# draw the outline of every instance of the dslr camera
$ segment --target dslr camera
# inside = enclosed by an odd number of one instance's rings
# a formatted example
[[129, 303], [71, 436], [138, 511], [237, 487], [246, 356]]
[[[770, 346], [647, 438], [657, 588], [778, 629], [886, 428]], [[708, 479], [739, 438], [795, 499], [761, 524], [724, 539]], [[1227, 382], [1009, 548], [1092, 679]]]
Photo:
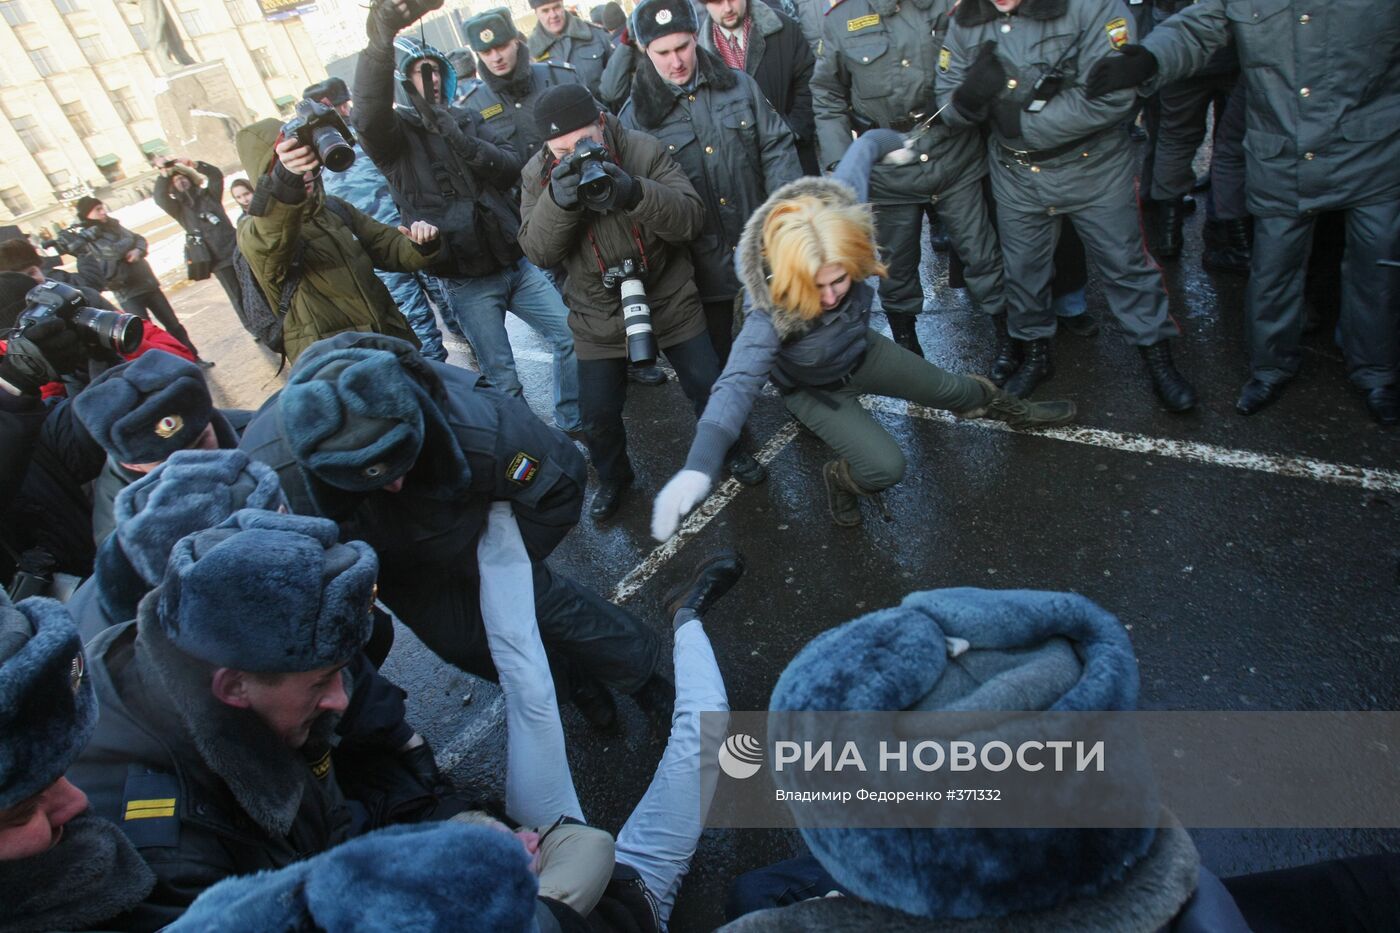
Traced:
[[603, 272], [602, 280], [608, 289], [618, 288], [621, 296], [621, 309], [626, 337], [629, 364], [644, 366], [653, 364], [659, 353], [653, 329], [651, 312], [642, 277], [646, 271], [645, 264], [629, 258]]
[[334, 172], [343, 172], [349, 169], [355, 160], [353, 145], [355, 137], [337, 110], [314, 100], [304, 99], [295, 104], [295, 117], [282, 126], [283, 138], [295, 137], [300, 143], [313, 149], [322, 165]]
[[33, 288], [26, 294], [26, 307], [16, 320], [16, 333], [22, 336], [29, 327], [42, 320], [52, 317], [62, 320], [86, 345], [113, 351], [123, 355], [133, 353], [142, 341], [143, 327], [139, 318], [130, 314], [87, 307], [81, 292], [71, 286], [55, 281], [48, 281]]
[[614, 184], [613, 179], [603, 170], [603, 163], [607, 157], [607, 150], [602, 144], [590, 139], [579, 140], [572, 153], [560, 160], [568, 167], [569, 172], [580, 174], [579, 197], [586, 207], [603, 211], [611, 200]]

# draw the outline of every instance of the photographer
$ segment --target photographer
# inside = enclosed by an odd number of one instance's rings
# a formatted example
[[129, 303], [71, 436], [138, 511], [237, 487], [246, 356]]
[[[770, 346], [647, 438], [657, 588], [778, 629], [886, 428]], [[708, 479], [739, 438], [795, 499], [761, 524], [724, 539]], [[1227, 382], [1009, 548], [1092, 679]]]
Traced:
[[562, 431], [579, 430], [577, 367], [564, 304], [544, 273], [524, 260], [516, 241], [520, 222], [512, 193], [519, 182], [521, 161], [514, 148], [500, 140], [475, 109], [454, 110], [447, 103], [455, 93], [456, 75], [442, 53], [411, 38], [394, 35], [424, 14], [423, 6], [403, 0], [378, 0], [370, 11], [367, 26], [368, 44], [358, 60], [354, 89], [356, 127], [366, 152], [384, 173], [404, 220], [423, 219], [443, 229], [444, 249], [427, 271], [427, 280], [443, 317], [455, 319], [477, 354], [483, 374], [499, 389], [520, 398], [523, 394], [505, 325], [507, 310], [523, 320], [551, 346], [554, 365], [554, 421]]
[[[618, 508], [623, 489], [633, 481], [622, 417], [626, 394], [628, 361], [641, 362], [658, 348], [666, 354], [698, 416], [720, 371], [709, 339], [688, 248], [704, 227], [704, 205], [688, 178], [656, 138], [623, 128], [613, 116], [602, 114], [585, 87], [564, 85], [545, 92], [534, 113], [548, 146], [527, 164], [524, 174], [520, 243], [531, 260], [543, 268], [562, 264], [567, 272], [566, 296], [578, 357], [586, 443], [601, 482], [589, 512], [597, 520], [609, 518]], [[642, 287], [641, 304], [650, 303], [649, 326], [629, 336], [624, 322], [622, 289], [633, 306]], [[606, 147], [606, 152], [587, 158], [590, 147]], [[644, 339], [651, 347], [628, 347]], [[631, 266], [633, 275], [605, 274], [621, 272]]]
[[[223, 174], [218, 168], [208, 163], [160, 156], [152, 162], [160, 173], [154, 184], [153, 201], [185, 230], [187, 235], [186, 252], [190, 260], [191, 238], [208, 254], [213, 272], [235, 308], [241, 305], [241, 292], [233, 263], [236, 246], [235, 231], [222, 205]], [[206, 183], [200, 184], [199, 175], [204, 177]]]

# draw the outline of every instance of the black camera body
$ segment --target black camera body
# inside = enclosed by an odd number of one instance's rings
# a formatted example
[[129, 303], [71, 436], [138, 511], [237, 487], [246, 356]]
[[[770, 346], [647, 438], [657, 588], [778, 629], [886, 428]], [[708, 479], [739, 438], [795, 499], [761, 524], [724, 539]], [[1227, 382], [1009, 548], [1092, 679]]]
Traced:
[[605, 206], [611, 199], [614, 182], [602, 167], [608, 156], [606, 147], [591, 139], [583, 139], [578, 142], [572, 152], [560, 161], [567, 166], [570, 173], [580, 174], [579, 197], [585, 206], [595, 208]]
[[602, 277], [605, 288], [618, 288], [621, 298], [621, 309], [626, 337], [629, 364], [644, 366], [654, 364], [658, 354], [658, 348], [653, 328], [651, 311], [642, 277], [646, 274], [645, 263], [629, 258], [604, 271]]
[[337, 173], [347, 171], [355, 161], [354, 135], [337, 110], [314, 100], [304, 99], [296, 104], [294, 117], [282, 126], [282, 133], [285, 138], [295, 137], [301, 144], [312, 148], [316, 153], [318, 160], [328, 169]]
[[64, 254], [81, 257], [92, 247], [98, 234], [96, 227], [85, 227], [78, 224], [60, 229], [52, 240], [42, 243], [47, 248], [53, 248]]
[[87, 307], [81, 291], [63, 283], [50, 281], [37, 286], [26, 294], [26, 307], [16, 320], [16, 332], [22, 336], [27, 329], [42, 320], [52, 317], [62, 320], [85, 344], [117, 352], [124, 355], [132, 353], [138, 348], [143, 336], [143, 327], [139, 318], [130, 314]]

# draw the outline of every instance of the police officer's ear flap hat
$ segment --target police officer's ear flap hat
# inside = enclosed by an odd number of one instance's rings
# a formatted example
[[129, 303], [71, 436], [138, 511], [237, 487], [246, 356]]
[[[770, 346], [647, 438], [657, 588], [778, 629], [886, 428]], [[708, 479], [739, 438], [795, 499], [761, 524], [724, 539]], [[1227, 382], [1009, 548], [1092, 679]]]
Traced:
[[597, 103], [587, 88], [579, 84], [561, 84], [550, 88], [540, 95], [535, 104], [533, 115], [538, 131], [544, 139], [549, 140], [596, 123], [600, 113]]
[[172, 933], [236, 933], [247, 930], [291, 930], [312, 929], [383, 933], [413, 930], [422, 933], [451, 933], [464, 928], [463, 912], [471, 914], [470, 929], [519, 932], [533, 928], [538, 885], [522, 847], [509, 836], [486, 827], [450, 822], [431, 823], [393, 826], [355, 838], [318, 855], [278, 870], [229, 878], [206, 890], [169, 929]]
[[160, 350], [150, 350], [134, 360], [105, 371], [72, 401], [75, 413], [98, 444], [119, 463], [143, 464], [163, 461], [175, 452], [190, 447], [210, 423], [214, 410], [212, 399], [201, 369], [193, 363]]
[[493, 10], [478, 15], [468, 20], [463, 27], [468, 43], [473, 51], [479, 53], [503, 46], [515, 40], [517, 34], [513, 22], [506, 16]]
[[164, 636], [181, 652], [213, 666], [262, 673], [292, 673], [310, 671], [345, 662], [361, 650], [370, 637], [378, 562], [374, 551], [362, 541], [339, 543], [337, 525], [329, 519], [244, 509], [218, 527], [183, 537], [173, 549], [161, 588], [146, 599], [158, 599], [157, 619]]
[[171, 552], [177, 542], [188, 534], [215, 527], [243, 508], [276, 511], [289, 507], [276, 473], [263, 463], [253, 461], [240, 450], [190, 450], [176, 452], [163, 464], [117, 494], [114, 506], [117, 541], [132, 567], [150, 588], [160, 584]]
[[692, 0], [644, 0], [633, 9], [631, 18], [633, 39], [641, 46], [646, 46], [658, 39], [674, 33], [697, 33], [699, 29], [698, 13]]
[[93, 685], [87, 674], [80, 636], [66, 608], [55, 600], [33, 597], [14, 606], [0, 589], [0, 810], [11, 808], [31, 798], [62, 777], [89, 740], [96, 723], [97, 707]]
[[[1119, 621], [1092, 602], [1075, 594], [962, 588], [910, 593], [899, 606], [873, 612], [819, 635], [804, 647], [778, 678], [769, 709], [775, 711], [916, 710], [921, 711], [1132, 711], [1137, 706], [1138, 674], [1131, 643]], [[1166, 925], [1195, 889], [1199, 861], [1188, 835], [1160, 806], [1150, 771], [1136, 770], [1123, 791], [1153, 826], [1162, 815], [1170, 820], [1164, 829], [991, 829], [963, 828], [894, 829], [802, 828], [802, 834], [814, 855], [841, 885], [864, 900], [918, 916], [941, 919], [972, 919], [1060, 909], [1078, 911], [1082, 923], [1065, 926], [1092, 929], [1124, 923], [1122, 914], [1101, 923], [1088, 918], [1125, 910], [1142, 920], [1132, 928], [1159, 929]], [[1074, 800], [1073, 776], [1054, 786], [1060, 801]], [[1035, 724], [1035, 717], [1015, 717], [1012, 722]], [[780, 785], [795, 778], [777, 774]]]
[[331, 76], [323, 80], [309, 86], [303, 90], [302, 97], [318, 101], [328, 99], [333, 106], [338, 106], [347, 102], [352, 98], [344, 80], [338, 77]]

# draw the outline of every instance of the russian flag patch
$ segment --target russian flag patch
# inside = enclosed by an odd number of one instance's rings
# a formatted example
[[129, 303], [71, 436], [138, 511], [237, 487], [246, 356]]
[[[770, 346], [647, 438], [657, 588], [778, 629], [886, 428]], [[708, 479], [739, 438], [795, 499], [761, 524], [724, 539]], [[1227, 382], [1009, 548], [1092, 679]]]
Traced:
[[507, 478], [512, 482], [522, 485], [528, 485], [535, 477], [539, 468], [539, 460], [522, 451], [517, 453], [511, 461], [507, 471]]

